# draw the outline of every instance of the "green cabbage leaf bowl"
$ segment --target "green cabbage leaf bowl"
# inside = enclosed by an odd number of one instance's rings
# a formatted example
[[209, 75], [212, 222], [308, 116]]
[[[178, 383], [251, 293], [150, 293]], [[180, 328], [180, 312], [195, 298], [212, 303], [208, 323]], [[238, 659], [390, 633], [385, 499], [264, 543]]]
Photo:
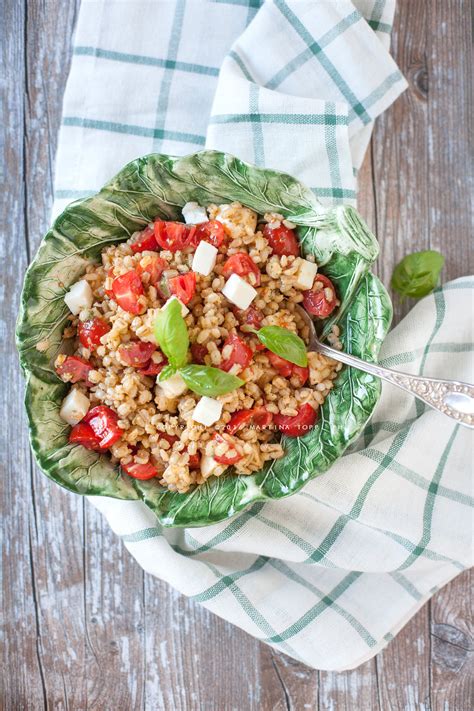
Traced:
[[309, 189], [287, 174], [252, 166], [222, 152], [205, 151], [183, 157], [152, 154], [130, 162], [96, 195], [69, 205], [46, 234], [25, 278], [17, 329], [17, 342], [26, 382], [26, 403], [32, 448], [41, 470], [56, 483], [77, 494], [143, 501], [165, 526], [203, 526], [231, 517], [255, 502], [278, 499], [296, 493], [308, 481], [328, 470], [360, 433], [373, 411], [381, 392], [378, 378], [345, 366], [320, 411], [317, 425], [301, 438], [282, 438], [286, 455], [249, 477], [228, 473], [184, 494], [168, 492], [156, 480], [140, 481], [131, 478], [113, 465], [108, 457], [68, 443], [69, 426], [59, 417], [60, 405], [69, 388], [56, 376], [53, 365], [57, 354], [65, 349], [61, 336], [69, 314], [64, 302], [65, 291], [82, 276], [89, 260], [99, 261], [102, 248], [125, 240], [156, 217], [180, 221], [182, 205], [191, 200], [203, 205], [239, 201], [261, 214], [274, 211], [296, 224], [303, 254], [313, 254], [324, 273], [334, 281], [342, 305], [324, 324], [323, 337], [335, 322], [340, 326], [344, 351], [375, 362], [391, 321], [391, 302], [381, 282], [369, 271], [378, 253], [377, 242], [355, 210], [347, 205], [324, 209]]

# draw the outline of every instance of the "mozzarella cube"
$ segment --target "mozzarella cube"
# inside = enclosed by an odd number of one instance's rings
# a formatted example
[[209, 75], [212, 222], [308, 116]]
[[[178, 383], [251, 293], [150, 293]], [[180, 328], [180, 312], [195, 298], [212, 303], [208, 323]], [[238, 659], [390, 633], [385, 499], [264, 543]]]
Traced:
[[77, 424], [82, 420], [89, 410], [90, 402], [86, 395], [83, 394], [80, 390], [72, 389], [63, 401], [60, 413], [61, 418], [66, 421], [69, 425], [73, 426]]
[[163, 311], [171, 301], [175, 300], [179, 301], [178, 302], [181, 306], [181, 313], [183, 317], [183, 318], [189, 313], [189, 309], [174, 295], [169, 298], [161, 308]]
[[215, 469], [216, 470], [220, 466], [218, 462], [211, 456], [207, 455], [202, 455], [200, 463], [200, 468], [202, 476], [205, 478], [209, 477]]
[[312, 287], [317, 271], [317, 265], [314, 263], [304, 259], [301, 259], [298, 271], [296, 273], [296, 282], [295, 286], [300, 289], [304, 290], [308, 290]]
[[213, 271], [216, 261], [218, 250], [216, 247], [205, 241], [201, 241], [197, 247], [193, 259], [192, 266], [192, 270], [204, 276], [208, 276]]
[[205, 208], [201, 206], [196, 202], [187, 202], [182, 209], [182, 213], [185, 221], [188, 224], [198, 224], [209, 221], [209, 219]]
[[240, 309], [246, 310], [257, 295], [257, 291], [247, 282], [238, 275], [232, 273], [222, 290], [222, 292], [226, 298]]
[[74, 284], [64, 297], [64, 301], [72, 313], [75, 315], [79, 314], [81, 310], [91, 308], [93, 300], [93, 296], [91, 288], [89, 284], [86, 280], [80, 280]]
[[219, 420], [221, 416], [223, 406], [222, 403], [215, 399], [206, 396], [202, 396], [195, 408], [192, 415], [192, 419], [197, 422], [206, 426], [210, 426]]
[[165, 396], [170, 399], [173, 399], [180, 396], [187, 390], [187, 386], [181, 375], [178, 373], [176, 373], [169, 378], [163, 381], [158, 382], [159, 387], [162, 389]]

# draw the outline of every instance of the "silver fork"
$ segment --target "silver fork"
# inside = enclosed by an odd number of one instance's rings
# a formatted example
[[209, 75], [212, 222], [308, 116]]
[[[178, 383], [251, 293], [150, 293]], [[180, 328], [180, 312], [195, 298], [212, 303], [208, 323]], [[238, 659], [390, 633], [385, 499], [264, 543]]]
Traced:
[[309, 329], [309, 343], [306, 350], [318, 352], [337, 361], [378, 377], [402, 389], [418, 398], [434, 409], [454, 419], [461, 424], [474, 429], [474, 385], [458, 381], [433, 378], [408, 374], [380, 366], [374, 363], [370, 363], [321, 343], [318, 338], [312, 318], [299, 304], [297, 308]]

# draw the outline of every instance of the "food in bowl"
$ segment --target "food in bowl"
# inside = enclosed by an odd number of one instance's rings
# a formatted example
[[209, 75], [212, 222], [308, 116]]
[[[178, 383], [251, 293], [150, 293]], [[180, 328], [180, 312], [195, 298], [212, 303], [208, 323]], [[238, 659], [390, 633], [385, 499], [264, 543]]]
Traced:
[[[183, 493], [226, 471], [245, 476], [261, 470], [265, 462], [283, 457], [281, 434], [296, 438], [310, 431], [342, 365], [318, 353], [306, 353], [307, 329], [295, 306], [299, 304], [320, 320], [328, 317], [339, 304], [333, 283], [319, 271], [313, 256], [301, 257], [293, 224], [274, 212], [261, 215], [237, 202], [223, 205], [187, 203], [182, 210], [185, 223], [157, 219], [125, 242], [103, 248], [100, 264], [89, 264], [84, 275], [69, 290], [64, 299], [72, 314], [63, 335], [65, 347], [54, 363], [59, 378], [73, 386], [61, 405], [61, 416], [71, 427], [69, 442], [100, 452], [107, 452], [129, 477], [143, 480], [156, 479], [168, 490]], [[338, 345], [339, 329], [333, 325], [331, 341]]]

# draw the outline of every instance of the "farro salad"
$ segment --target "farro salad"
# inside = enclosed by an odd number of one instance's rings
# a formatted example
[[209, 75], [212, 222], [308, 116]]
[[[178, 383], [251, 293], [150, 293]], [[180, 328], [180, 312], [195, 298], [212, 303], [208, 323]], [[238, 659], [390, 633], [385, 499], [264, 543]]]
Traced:
[[[261, 469], [265, 461], [285, 456], [280, 436], [296, 437], [306, 434], [317, 420], [318, 412], [342, 365], [322, 355], [306, 351], [307, 330], [295, 307], [299, 303], [316, 318], [325, 319], [340, 304], [332, 282], [319, 272], [313, 257], [301, 258], [294, 226], [275, 213], [260, 215], [239, 203], [203, 206], [188, 202], [182, 210], [184, 222], [154, 221], [127, 241], [103, 249], [100, 264], [89, 264], [83, 277], [71, 287], [64, 299], [71, 312], [64, 334], [65, 350], [54, 362], [58, 376], [73, 386], [61, 405], [60, 415], [71, 427], [69, 442], [109, 454], [128, 476], [143, 480], [155, 478], [167, 489], [183, 493], [228, 470], [237, 475], [248, 475]], [[339, 329], [334, 325], [330, 341], [338, 347]]]

